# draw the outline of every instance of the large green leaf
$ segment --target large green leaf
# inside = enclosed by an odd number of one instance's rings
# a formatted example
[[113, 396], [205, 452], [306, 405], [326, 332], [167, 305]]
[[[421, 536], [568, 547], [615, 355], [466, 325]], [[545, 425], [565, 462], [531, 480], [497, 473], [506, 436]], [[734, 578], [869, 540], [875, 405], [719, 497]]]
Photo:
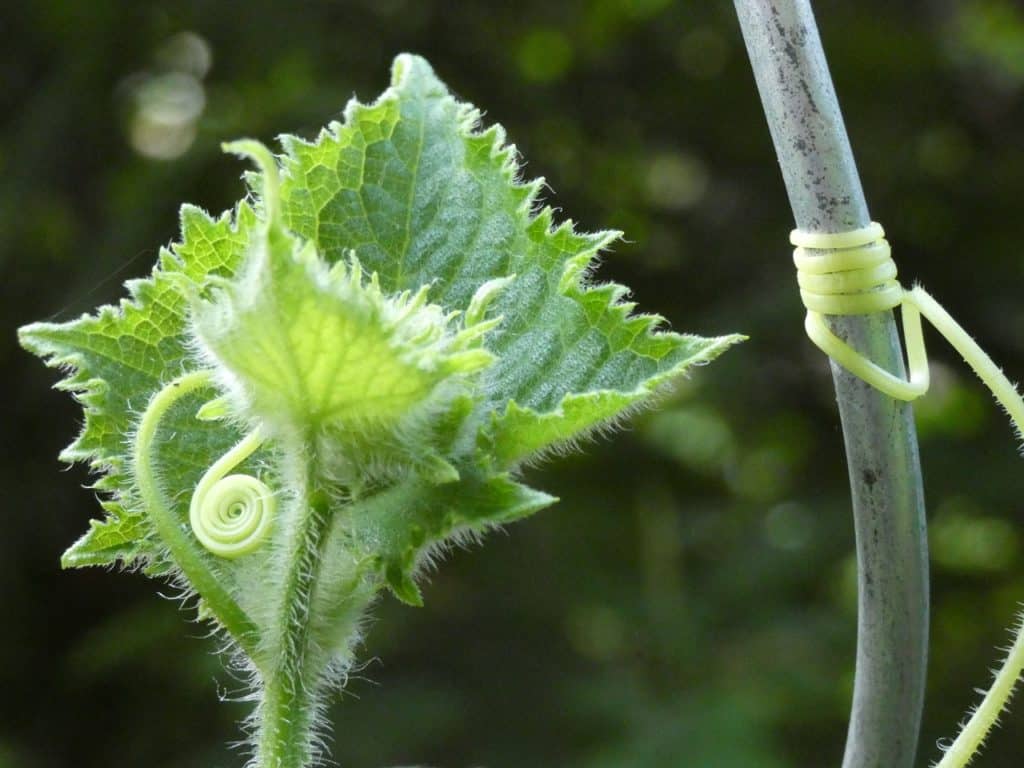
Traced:
[[[333, 123], [312, 143], [284, 136], [282, 196], [285, 224], [301, 240], [308, 240], [329, 265], [354, 254], [367, 270], [376, 272], [385, 295], [429, 286], [429, 299], [447, 310], [466, 309], [474, 293], [494, 278], [514, 276], [494, 302], [503, 322], [484, 341], [497, 359], [479, 382], [476, 419], [479, 445], [500, 472], [546, 448], [565, 443], [650, 401], [658, 388], [694, 364], [710, 361], [739, 337], [707, 338], [655, 331], [660, 318], [633, 314], [620, 285], [591, 283], [588, 274], [594, 259], [619, 233], [581, 234], [568, 222], [555, 226], [551, 209], [537, 203], [542, 180], [520, 181], [515, 148], [505, 144], [501, 126], [480, 129], [478, 111], [455, 100], [422, 58], [401, 55], [395, 62], [392, 85], [373, 105], [350, 103], [343, 123]], [[96, 486], [111, 495], [105, 520], [96, 522], [65, 556], [67, 566], [155, 557], [160, 551], [133, 490], [126, 460], [137, 414], [169, 378], [196, 364], [190, 332], [190, 301], [215, 277], [230, 277], [237, 271], [259, 218], [245, 202], [232, 214], [212, 219], [190, 205], [182, 209], [182, 241], [163, 251], [152, 279], [129, 283], [131, 299], [66, 324], [37, 324], [21, 329], [22, 343], [54, 365], [72, 370], [60, 386], [75, 392], [85, 408], [85, 428], [62, 456], [67, 461], [87, 461], [102, 474]], [[182, 462], [199, 467], [217, 457], [196, 455], [182, 439]]]

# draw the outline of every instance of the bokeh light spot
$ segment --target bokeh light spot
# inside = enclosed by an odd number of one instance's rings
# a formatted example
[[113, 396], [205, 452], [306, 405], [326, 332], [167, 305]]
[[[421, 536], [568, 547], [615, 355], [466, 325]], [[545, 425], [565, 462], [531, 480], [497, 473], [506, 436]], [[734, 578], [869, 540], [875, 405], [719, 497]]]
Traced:
[[764, 535], [769, 544], [781, 550], [788, 551], [798, 551], [804, 549], [810, 541], [812, 520], [809, 511], [804, 505], [794, 502], [783, 502], [771, 508], [764, 520]]
[[134, 75], [128, 79], [132, 110], [128, 128], [129, 141], [134, 150], [145, 157], [161, 160], [171, 160], [183, 154], [190, 148], [196, 137], [198, 122], [206, 106], [206, 95], [202, 80], [209, 71], [213, 60], [211, 48], [205, 40], [194, 32], [185, 31], [175, 35], [158, 47], [154, 55], [154, 69]]
[[158, 49], [155, 55], [156, 64], [162, 69], [191, 75], [195, 78], [201, 80], [208, 74], [213, 62], [212, 51], [208, 42], [198, 34], [190, 31], [185, 31], [174, 36]]
[[1017, 534], [1012, 524], [1005, 519], [984, 515], [973, 501], [965, 497], [954, 497], [944, 501], [939, 505], [929, 529], [929, 539], [932, 559], [938, 566], [951, 570], [974, 572], [992, 572], [1005, 570], [1012, 562], [1018, 549]]
[[703, 162], [697, 157], [680, 151], [660, 153], [651, 160], [647, 173], [645, 187], [648, 200], [653, 204], [669, 210], [683, 210], [694, 206], [704, 198], [709, 184], [709, 174]]

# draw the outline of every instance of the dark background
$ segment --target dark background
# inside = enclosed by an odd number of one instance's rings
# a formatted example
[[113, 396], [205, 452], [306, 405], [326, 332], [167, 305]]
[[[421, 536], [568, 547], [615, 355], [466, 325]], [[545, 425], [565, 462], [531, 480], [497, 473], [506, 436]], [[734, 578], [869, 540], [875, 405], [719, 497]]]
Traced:
[[[148, 273], [160, 245], [176, 238], [178, 205], [186, 200], [218, 212], [242, 195], [241, 164], [220, 154], [219, 142], [243, 135], [314, 134], [355, 94], [369, 101], [387, 86], [390, 59], [403, 49], [426, 55], [455, 92], [506, 126], [534, 174], [547, 176], [554, 202], [586, 228], [621, 227], [630, 240], [607, 255], [599, 276], [629, 284], [644, 309], [665, 314], [677, 329], [710, 335], [740, 330], [752, 339], [684, 383], [676, 397], [614, 438], [529, 472], [531, 483], [563, 497], [559, 505], [470, 551], [455, 551], [431, 579], [421, 611], [382, 601], [361, 652], [365, 661], [332, 711], [334, 757], [345, 768], [414, 764], [499, 768], [811, 768], [840, 764], [851, 690], [855, 629], [855, 570], [842, 444], [826, 362], [804, 337], [787, 242], [792, 220], [730, 3], [699, 0], [521, 0], [510, 4], [401, 0], [337, 2], [168, 3], [36, 0], [0, 10], [0, 360], [4, 373], [0, 482], [6, 497], [0, 546], [0, 768], [240, 766], [244, 759], [227, 748], [248, 705], [217, 702], [242, 690], [211, 653], [212, 641], [144, 576], [98, 571], [60, 572], [57, 558], [99, 510], [83, 467], [62, 471], [55, 456], [77, 430], [79, 406], [49, 387], [57, 376], [17, 347], [14, 329], [29, 320], [66, 319], [123, 296], [122, 281]], [[1007, 0], [830, 2], [815, 5], [872, 212], [886, 227], [904, 278], [926, 284], [1016, 379], [1024, 375], [1024, 209], [1024, 6]], [[1005, 419], [950, 351], [932, 337], [934, 390], [916, 406], [929, 506], [933, 560], [933, 647], [920, 765], [925, 766], [987, 679], [1024, 592], [1022, 465]], [[979, 766], [1017, 766], [1024, 747], [1024, 705], [1004, 718]]]

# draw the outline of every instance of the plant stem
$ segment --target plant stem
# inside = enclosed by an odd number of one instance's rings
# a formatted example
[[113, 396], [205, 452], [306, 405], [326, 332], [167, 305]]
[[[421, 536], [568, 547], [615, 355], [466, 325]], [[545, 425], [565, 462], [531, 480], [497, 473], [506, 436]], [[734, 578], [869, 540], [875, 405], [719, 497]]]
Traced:
[[307, 457], [307, 465], [291, 485], [294, 491], [292, 514], [280, 516], [289, 519], [281, 565], [285, 580], [273, 622], [269, 653], [273, 666], [264, 679], [263, 700], [258, 711], [257, 768], [305, 768], [313, 759], [312, 740], [318, 702], [317, 689], [324, 662], [314, 650], [310, 640], [310, 626], [314, 592], [319, 574], [321, 554], [330, 520], [328, 498], [318, 487], [314, 444], [312, 440], [287, 455]]
[[[928, 627], [928, 565], [923, 493], [912, 409], [879, 392], [832, 363], [832, 369], [846, 447], [857, 545], [859, 589], [858, 644], [853, 702], [843, 768], [909, 768], [914, 762], [923, 703]], [[870, 218], [809, 0], [734, 0], [797, 225], [808, 232], [840, 232], [867, 226]], [[885, 369], [904, 376], [903, 356], [891, 311], [872, 315], [829, 317], [832, 331]]]

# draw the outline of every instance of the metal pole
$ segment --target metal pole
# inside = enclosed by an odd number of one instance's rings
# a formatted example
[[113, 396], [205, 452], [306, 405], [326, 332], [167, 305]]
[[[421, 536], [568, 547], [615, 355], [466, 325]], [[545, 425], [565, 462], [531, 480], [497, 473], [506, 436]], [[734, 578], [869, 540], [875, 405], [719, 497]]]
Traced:
[[[928, 637], [928, 565], [923, 493], [912, 409], [880, 393], [833, 364], [832, 371], [843, 430], [850, 480], [858, 561], [859, 599], [856, 678], [843, 768], [910, 768], [914, 762], [923, 703]], [[809, 0], [734, 0], [797, 226], [811, 232], [837, 232], [866, 226], [870, 218]], [[902, 351], [891, 311], [874, 315], [831, 318], [832, 330], [873, 361], [903, 375]]]

